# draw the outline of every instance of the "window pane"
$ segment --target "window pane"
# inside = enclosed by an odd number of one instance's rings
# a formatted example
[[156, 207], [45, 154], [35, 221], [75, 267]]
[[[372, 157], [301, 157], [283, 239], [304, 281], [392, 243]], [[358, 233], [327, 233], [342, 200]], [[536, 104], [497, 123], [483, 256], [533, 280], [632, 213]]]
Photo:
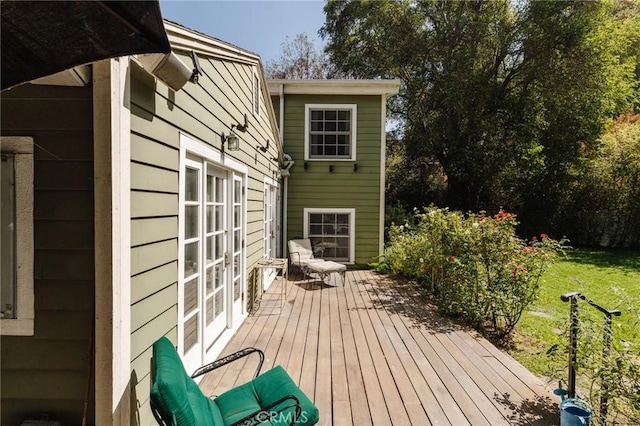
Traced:
[[234, 207], [234, 222], [233, 226], [235, 227], [239, 227], [240, 225], [240, 218], [241, 214], [240, 207], [241, 206], [237, 205], [235, 206]]
[[338, 119], [341, 121], [350, 120], [351, 111], [349, 110], [342, 110], [338, 112]]
[[325, 126], [325, 131], [336, 131], [337, 127], [337, 123], [335, 122], [327, 122]]
[[224, 312], [224, 288], [220, 290], [215, 294], [215, 313], [216, 317], [222, 313]]
[[220, 231], [223, 229], [224, 223], [223, 210], [223, 206], [215, 206], [214, 219], [214, 231]]
[[198, 206], [185, 206], [185, 238], [187, 239], [194, 238], [198, 237]]
[[234, 180], [234, 203], [240, 203], [241, 201], [241, 182], [237, 180]]
[[15, 270], [15, 238], [15, 186], [14, 178], [15, 156], [8, 154], [2, 154], [2, 161], [0, 166], [1, 178], [1, 184], [0, 205], [1, 209], [0, 228], [2, 253], [0, 269], [1, 275], [1, 287], [0, 300], [2, 301], [0, 318], [14, 319], [17, 318], [16, 311], [15, 289], [16, 285]]
[[222, 259], [224, 251], [223, 240], [223, 236], [224, 235], [220, 234], [215, 236], [215, 247], [214, 260]]
[[206, 306], [206, 317], [207, 325], [210, 325], [213, 321], [215, 316], [214, 315], [214, 297], [210, 297], [212, 298], [207, 299]]
[[222, 265], [218, 263], [215, 267], [215, 287], [216, 289], [220, 288], [223, 284], [223, 276]]
[[214, 197], [214, 191], [213, 180], [214, 180], [212, 175], [208, 174], [207, 176], [206, 189], [207, 197], [206, 201], [208, 202], [212, 202]]
[[198, 340], [198, 320], [199, 316], [196, 314], [185, 322], [184, 327], [184, 347], [185, 352], [192, 348], [196, 344]]
[[323, 111], [321, 110], [311, 110], [311, 119], [314, 120], [322, 120], [323, 118]]
[[183, 315], [185, 316], [197, 309], [198, 305], [198, 277], [184, 284], [184, 296]]
[[219, 203], [223, 201], [224, 191], [224, 181], [223, 179], [219, 177], [215, 177], [215, 192], [214, 201]]
[[198, 182], [198, 170], [194, 169], [187, 168], [185, 178], [185, 201], [199, 201], [198, 190], [199, 187]]
[[213, 244], [213, 236], [210, 236], [206, 238], [206, 260], [207, 264], [211, 263], [214, 259]]
[[208, 295], [212, 293], [213, 292], [214, 284], [214, 267], [208, 267], [206, 273], [206, 280], [205, 284], [206, 288], [206, 294]]
[[194, 242], [185, 245], [184, 250], [184, 260], [185, 258], [184, 267], [184, 276], [188, 277], [196, 273], [197, 273], [197, 263], [199, 243], [198, 242]]
[[207, 206], [206, 209], [206, 232], [213, 232], [214, 228], [213, 227], [213, 210], [214, 206]]
[[326, 111], [325, 112], [325, 120], [336, 120], [337, 118], [337, 111], [333, 110], [328, 110]]

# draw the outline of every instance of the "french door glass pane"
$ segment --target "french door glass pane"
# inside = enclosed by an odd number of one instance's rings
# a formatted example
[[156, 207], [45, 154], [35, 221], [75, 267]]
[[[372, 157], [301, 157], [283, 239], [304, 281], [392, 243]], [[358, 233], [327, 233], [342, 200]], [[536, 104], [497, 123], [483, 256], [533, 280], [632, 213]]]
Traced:
[[189, 351], [198, 341], [198, 325], [199, 315], [197, 314], [185, 321], [184, 326], [184, 347], [185, 352]]
[[189, 277], [197, 272], [197, 265], [199, 246], [199, 242], [194, 242], [185, 245], [184, 250], [185, 254], [184, 271], [184, 278]]
[[224, 192], [224, 180], [221, 178], [216, 176], [215, 179], [215, 191], [214, 202], [219, 203], [223, 202]]
[[216, 266], [215, 264], [215, 288], [217, 289], [224, 285], [223, 279], [222, 266], [221, 264], [217, 264]]
[[210, 205], [207, 205], [206, 210], [206, 232], [213, 232], [214, 227], [213, 226], [213, 220], [214, 214], [213, 212], [214, 206]]
[[209, 263], [213, 261], [214, 260], [213, 245], [213, 236], [210, 236], [206, 238], [206, 262]]
[[195, 205], [190, 206], [185, 206], [185, 239], [197, 238], [198, 234], [198, 212], [199, 206]]
[[198, 187], [199, 189], [198, 181], [198, 177], [199, 173], [196, 169], [186, 168], [185, 185], [185, 201], [199, 201], [199, 194]]
[[206, 278], [206, 294], [208, 295], [212, 293], [214, 286], [214, 269], [213, 267], [209, 267], [208, 269], [207, 267]]
[[213, 195], [214, 191], [214, 187], [213, 183], [214, 177], [211, 175], [207, 175], [206, 182], [206, 195], [207, 193], [206, 200], [208, 202], [213, 202], [214, 197]]
[[215, 295], [215, 315], [216, 317], [221, 314], [224, 310], [224, 288], [221, 288]]
[[214, 304], [214, 297], [212, 297], [207, 299], [206, 308], [206, 317], [207, 325], [210, 325], [213, 321], [215, 317]]
[[184, 294], [183, 315], [187, 315], [198, 308], [198, 278], [195, 278], [185, 283], [184, 288]]

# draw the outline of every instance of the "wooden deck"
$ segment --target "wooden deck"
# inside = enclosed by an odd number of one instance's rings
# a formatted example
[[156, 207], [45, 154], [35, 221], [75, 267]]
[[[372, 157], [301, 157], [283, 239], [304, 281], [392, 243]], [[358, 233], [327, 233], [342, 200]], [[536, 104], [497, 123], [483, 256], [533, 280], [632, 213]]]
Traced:
[[[329, 286], [317, 281], [306, 282], [296, 277], [290, 279], [285, 304], [281, 306], [281, 278], [265, 293], [259, 310], [245, 321], [222, 355], [250, 346], [264, 349], [266, 357], [263, 372], [275, 365], [282, 365], [321, 411], [321, 425], [510, 425], [553, 425], [559, 423], [557, 398], [529, 371], [476, 333], [458, 326], [436, 314], [415, 286], [367, 271], [348, 271], [345, 286], [334, 273]], [[204, 378], [200, 385], [207, 395], [215, 395], [250, 379], [255, 367], [255, 360], [238, 361]]]

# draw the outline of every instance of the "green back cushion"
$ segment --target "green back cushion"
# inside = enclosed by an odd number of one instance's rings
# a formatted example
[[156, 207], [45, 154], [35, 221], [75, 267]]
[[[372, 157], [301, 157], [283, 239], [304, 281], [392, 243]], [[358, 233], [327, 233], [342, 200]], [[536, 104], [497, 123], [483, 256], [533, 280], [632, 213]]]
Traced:
[[[255, 412], [261, 408], [269, 405], [288, 395], [293, 395], [298, 398], [301, 406], [302, 412], [296, 425], [312, 425], [318, 422], [319, 418], [318, 410], [308, 398], [297, 386], [282, 367], [278, 366], [261, 375], [252, 381], [228, 391], [216, 398], [215, 402], [224, 414], [224, 424], [228, 425], [241, 419], [246, 416]], [[294, 410], [285, 410], [282, 414], [271, 418], [271, 424], [290, 424]], [[280, 406], [286, 407], [292, 401], [287, 401]], [[276, 410], [280, 407], [276, 406]]]
[[224, 424], [220, 413], [215, 403], [204, 395], [191, 377], [187, 374], [174, 346], [165, 336], [153, 344], [153, 383], [151, 391], [151, 400], [155, 406], [167, 420], [178, 426], [219, 426]]

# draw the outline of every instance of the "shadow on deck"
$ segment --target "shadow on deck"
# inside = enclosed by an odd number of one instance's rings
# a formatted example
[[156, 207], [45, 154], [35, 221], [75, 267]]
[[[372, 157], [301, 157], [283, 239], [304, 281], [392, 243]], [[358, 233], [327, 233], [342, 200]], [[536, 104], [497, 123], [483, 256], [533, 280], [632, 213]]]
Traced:
[[[260, 309], [248, 318], [226, 348], [222, 356], [244, 347], [253, 346], [264, 350], [266, 358], [263, 370], [281, 364], [320, 409], [322, 425], [492, 425], [558, 425], [558, 405], [555, 397], [532, 373], [475, 332], [438, 315], [418, 286], [369, 271], [348, 271], [345, 285], [338, 279], [323, 283], [292, 275], [288, 283], [286, 299], [282, 304], [282, 278], [278, 279], [263, 296]], [[199, 384], [206, 394], [214, 395], [250, 379], [253, 368], [251, 361], [243, 361], [208, 376]]]

